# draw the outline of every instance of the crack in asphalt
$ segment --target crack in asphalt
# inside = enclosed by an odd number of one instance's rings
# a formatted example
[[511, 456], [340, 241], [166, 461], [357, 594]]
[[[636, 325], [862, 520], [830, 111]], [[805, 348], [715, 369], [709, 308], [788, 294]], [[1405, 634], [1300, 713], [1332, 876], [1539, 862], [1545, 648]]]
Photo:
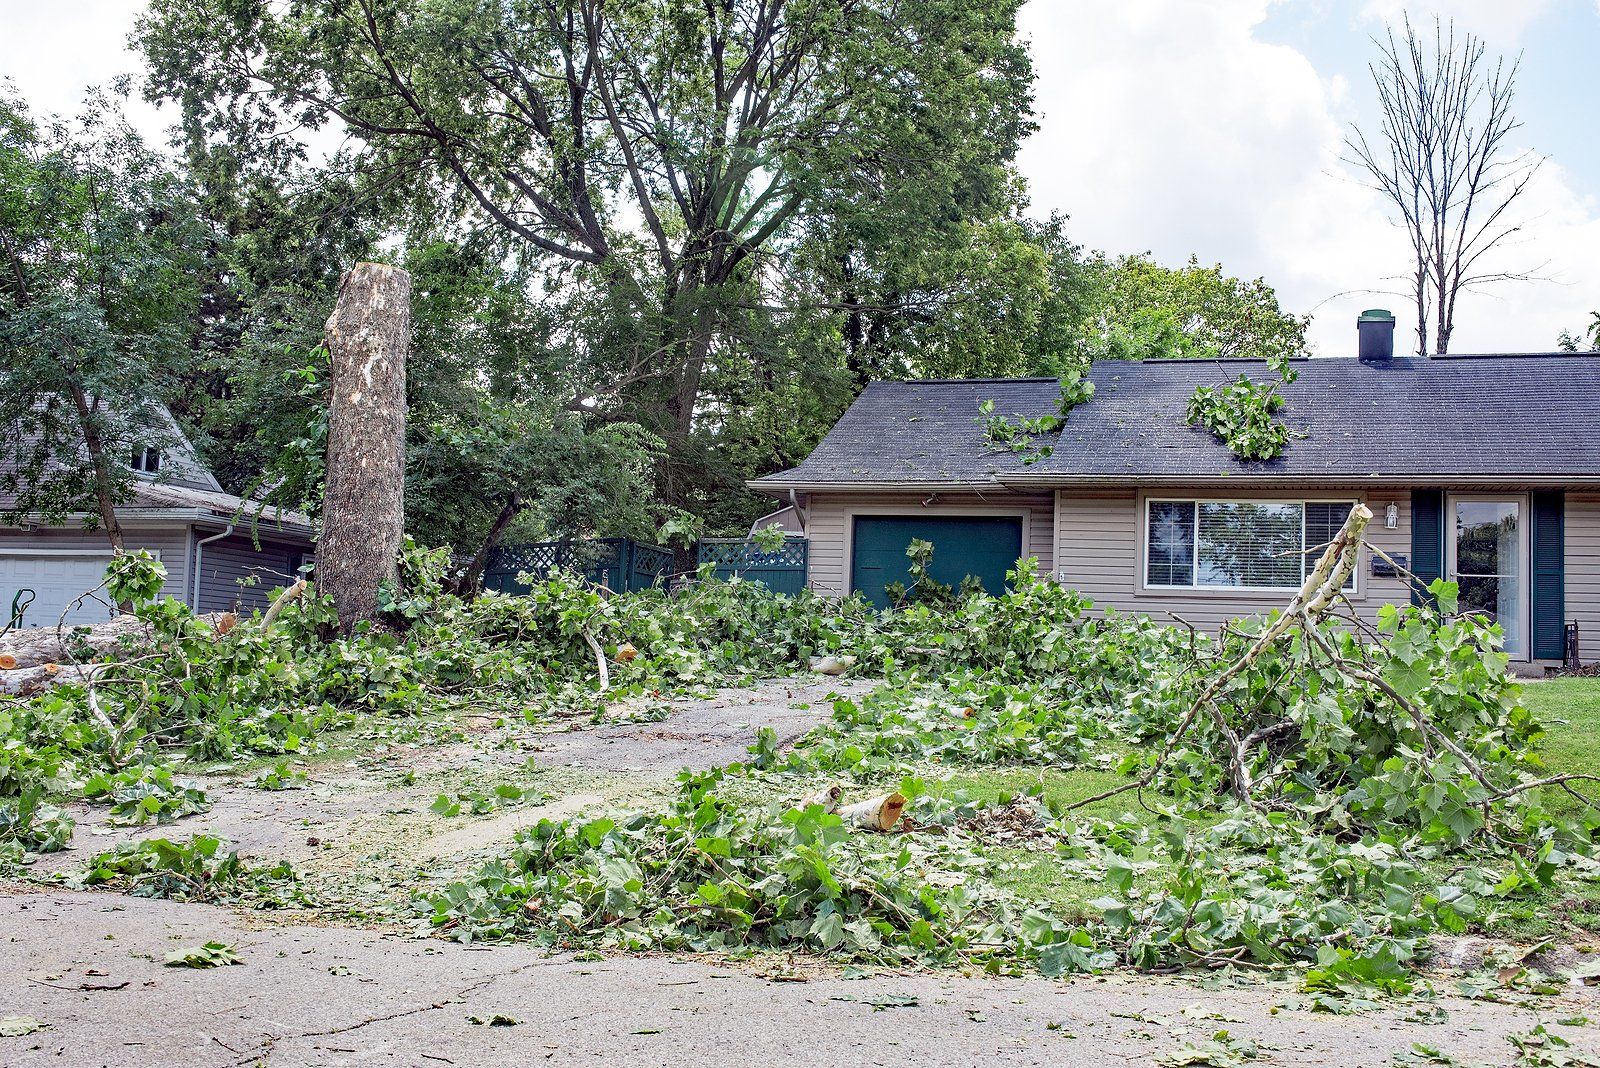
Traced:
[[268, 1036], [247, 1051], [230, 1049], [238, 1059], [229, 1063], [235, 1068], [258, 1064], [280, 1043], [328, 1037], [354, 1032], [368, 1026], [440, 1010], [485, 990], [499, 981], [532, 969], [569, 963], [567, 958], [531, 962], [485, 976], [441, 1000], [429, 1004], [362, 1019], [349, 1024], [324, 1030]]

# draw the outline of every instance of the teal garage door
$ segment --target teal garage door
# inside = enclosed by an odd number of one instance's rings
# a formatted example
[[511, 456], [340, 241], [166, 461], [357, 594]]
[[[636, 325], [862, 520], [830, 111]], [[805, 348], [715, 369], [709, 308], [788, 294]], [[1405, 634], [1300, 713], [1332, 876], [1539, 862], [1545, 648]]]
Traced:
[[922, 539], [934, 545], [930, 574], [936, 581], [957, 587], [968, 574], [976, 577], [990, 594], [1004, 591], [1006, 571], [1013, 570], [1022, 554], [1022, 519], [1013, 517], [856, 516], [853, 521], [851, 573], [851, 588], [879, 607], [888, 607], [885, 584], [908, 581], [907, 548], [913, 539]]

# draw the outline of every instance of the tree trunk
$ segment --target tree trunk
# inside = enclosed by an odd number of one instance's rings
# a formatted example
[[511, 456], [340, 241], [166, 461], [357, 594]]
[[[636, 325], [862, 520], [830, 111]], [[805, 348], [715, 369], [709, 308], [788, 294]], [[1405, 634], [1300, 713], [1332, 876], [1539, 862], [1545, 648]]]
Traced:
[[523, 503], [520, 493], [511, 492], [501, 510], [493, 522], [481, 546], [465, 568], [454, 577], [453, 592], [462, 599], [471, 600], [477, 596], [488, 557], [506, 528], [522, 509]]
[[406, 415], [405, 361], [410, 338], [410, 275], [398, 267], [363, 262], [345, 274], [325, 332], [331, 363], [327, 467], [322, 536], [316, 558], [316, 582], [333, 600], [342, 631], [348, 635], [358, 623], [376, 618], [380, 584], [397, 581], [397, 559], [403, 537]]
[[92, 469], [99, 518], [112, 549], [119, 554], [125, 550], [121, 528], [115, 512], [116, 492], [110, 459], [88, 398], [82, 389], [72, 386], [70, 394], [78, 415], [83, 438]]

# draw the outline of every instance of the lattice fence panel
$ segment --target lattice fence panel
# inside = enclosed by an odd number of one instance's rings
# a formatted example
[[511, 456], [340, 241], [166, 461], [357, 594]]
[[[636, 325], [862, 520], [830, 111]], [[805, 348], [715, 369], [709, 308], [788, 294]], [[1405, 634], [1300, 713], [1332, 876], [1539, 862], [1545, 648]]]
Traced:
[[700, 542], [696, 559], [702, 564], [713, 564], [715, 577], [724, 579], [735, 576], [750, 581], [762, 582], [775, 592], [794, 594], [805, 588], [809, 553], [808, 541], [802, 538], [787, 538], [780, 548], [768, 549], [749, 539], [705, 539]]

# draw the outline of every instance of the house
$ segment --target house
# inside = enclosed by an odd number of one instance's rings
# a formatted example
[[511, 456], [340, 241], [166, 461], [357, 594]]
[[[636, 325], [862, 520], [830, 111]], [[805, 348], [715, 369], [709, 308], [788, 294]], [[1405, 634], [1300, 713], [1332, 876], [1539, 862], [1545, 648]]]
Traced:
[[[162, 448], [140, 448], [129, 464], [136, 477], [129, 500], [115, 508], [126, 549], [149, 549], [168, 570], [164, 594], [204, 612], [265, 607], [273, 589], [287, 585], [313, 554], [315, 533], [307, 517], [226, 493], [163, 409]], [[20, 609], [24, 626], [54, 626], [64, 615], [67, 623], [90, 623], [107, 618], [111, 611], [104, 602], [73, 602], [100, 584], [112, 553], [104, 530], [85, 530], [83, 515], [74, 515], [65, 525], [51, 526], [37, 516], [23, 516], [18, 526], [0, 526], [0, 628]], [[0, 492], [0, 514], [14, 501]]]
[[[1044, 572], [1092, 597], [1101, 608], [1185, 621], [1214, 631], [1223, 621], [1280, 607], [1300, 583], [1303, 556], [1324, 543], [1358, 500], [1376, 513], [1367, 540], [1422, 578], [1446, 576], [1460, 583], [1463, 603], [1498, 618], [1513, 656], [1532, 669], [1562, 662], [1569, 624], [1576, 624], [1583, 660], [1600, 659], [1600, 355], [1562, 354], [1408, 358], [1393, 355], [1394, 319], [1385, 312], [1363, 315], [1359, 357], [1300, 360], [1278, 417], [1300, 436], [1271, 461], [1242, 461], [1203, 427], [1186, 425], [1186, 405], [1198, 385], [1277, 378], [1259, 360], [1099, 362], [1090, 371], [1096, 394], [1028, 452], [994, 447], [980, 423], [980, 403], [1013, 417], [1041, 417], [1057, 410], [1059, 384], [1049, 379], [878, 382], [870, 385], [800, 466], [749, 483], [797, 509], [810, 542], [810, 586], [837, 596], [857, 591], [882, 605], [885, 584], [906, 577], [905, 547], [913, 537], [934, 543], [934, 577], [953, 584], [969, 573], [995, 591], [1017, 558], [1032, 556]], [[1366, 549], [1348, 600], [1369, 621], [1382, 605], [1409, 602], [1414, 591], [1381, 556]]]

